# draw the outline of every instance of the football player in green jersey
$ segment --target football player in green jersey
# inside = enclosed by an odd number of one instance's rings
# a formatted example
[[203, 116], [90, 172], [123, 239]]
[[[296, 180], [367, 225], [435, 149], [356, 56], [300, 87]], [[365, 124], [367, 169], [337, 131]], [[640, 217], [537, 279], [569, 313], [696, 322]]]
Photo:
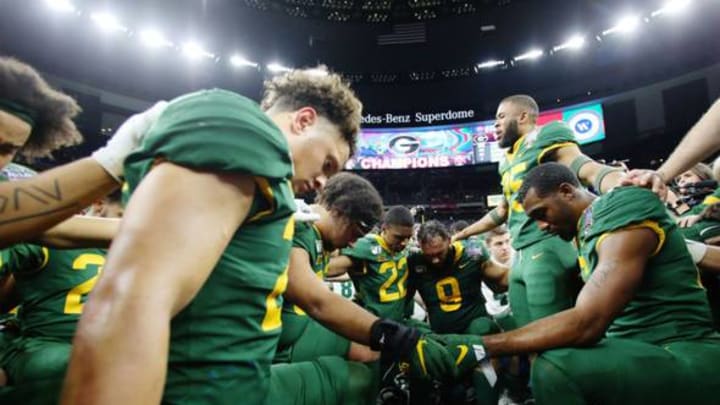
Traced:
[[[17, 244], [1, 251], [2, 261], [0, 271], [6, 275], [11, 289], [3, 291], [2, 307], [17, 306], [20, 335], [1, 351], [0, 368], [7, 378], [7, 386], [0, 389], [0, 402], [12, 403], [21, 399], [23, 403], [42, 404], [55, 404], [59, 396], [62, 379], [69, 359], [72, 338], [85, 302], [100, 275], [105, 259], [105, 251], [98, 249], [77, 249], [59, 250], [33, 244]], [[108, 198], [102, 203], [103, 209], [94, 213], [108, 216], [121, 212], [119, 197], [117, 192], [112, 199]]]
[[573, 173], [561, 164], [547, 163], [534, 169], [528, 174], [519, 196], [526, 211], [541, 227], [568, 239], [576, 238], [584, 285], [573, 308], [537, 321], [511, 332], [467, 340], [482, 350], [474, 350], [474, 354], [485, 352], [492, 356], [517, 353], [542, 352], [533, 363], [532, 387], [538, 404], [639, 403], [668, 404], [707, 404], [716, 402], [720, 379], [714, 371], [720, 359], [720, 336], [713, 330], [707, 299], [698, 279], [698, 271], [679, 231], [660, 200], [650, 190], [634, 187], [618, 187], [600, 198], [584, 190]]
[[331, 259], [328, 275], [332, 277], [348, 272], [356, 288], [356, 302], [379, 317], [400, 321], [405, 319], [407, 287], [407, 245], [413, 234], [414, 219], [410, 211], [406, 207], [396, 206], [388, 210], [383, 220], [380, 234], [369, 234], [359, 240], [351, 247], [342, 249], [340, 255]]
[[583, 182], [602, 192], [607, 191], [618, 182], [622, 173], [620, 169], [599, 164], [581, 153], [572, 130], [563, 122], [551, 122], [539, 128], [536, 123], [539, 109], [534, 99], [525, 95], [513, 95], [502, 100], [497, 109], [495, 129], [500, 148], [507, 148], [505, 160], [499, 166], [505, 200], [477, 222], [455, 235], [454, 239], [462, 239], [486, 231], [506, 222], [511, 232], [512, 247], [518, 252], [512, 267], [509, 284], [509, 302], [517, 325], [521, 326], [533, 320], [555, 313], [572, 306], [578, 289], [576, 255], [574, 247], [569, 243], [540, 229], [524, 212], [517, 194], [528, 171], [543, 162], [556, 161], [571, 167]]
[[[339, 171], [352, 153], [361, 119], [361, 103], [337, 74], [318, 75], [315, 71], [295, 70], [268, 80], [261, 106], [242, 96], [225, 90], [206, 90], [184, 95], [170, 102], [150, 129], [141, 148], [125, 160], [125, 173], [131, 195], [119, 233], [113, 242], [103, 274], [79, 321], [61, 403], [76, 404], [232, 403], [263, 404], [269, 399], [271, 364], [281, 329], [282, 294], [288, 283], [287, 269], [293, 236], [293, 193], [321, 188], [328, 178]], [[416, 343], [428, 346], [415, 331], [387, 322], [376, 323], [363, 335], [363, 342], [403, 349], [415, 353]], [[293, 402], [302, 395], [288, 390], [283, 400]], [[420, 354], [410, 359], [427, 370], [436, 364], [418, 363]]]
[[[375, 378], [370, 368], [357, 362], [370, 362], [379, 358], [379, 353], [373, 351], [367, 346], [352, 342], [348, 338], [365, 335], [368, 330], [362, 330], [363, 318], [367, 329], [375, 321], [374, 317], [350, 301], [333, 292], [321, 281], [328, 264], [332, 250], [345, 247], [369, 231], [382, 215], [382, 200], [376, 189], [366, 180], [351, 173], [340, 173], [330, 178], [318, 197], [318, 204], [312, 208], [321, 216], [315, 223], [296, 223], [288, 273], [288, 287], [284, 295], [282, 318], [283, 326], [274, 363], [294, 363], [288, 366], [273, 366], [271, 384], [270, 404], [287, 396], [289, 375], [294, 372], [296, 380], [303, 380], [307, 398], [316, 398], [312, 403], [323, 404], [365, 404], [371, 402]], [[306, 373], [304, 369], [311, 366], [302, 362], [316, 364], [315, 368], [326, 372]], [[275, 399], [272, 395], [278, 395], [280, 399]], [[328, 394], [322, 395], [320, 389]]]
[[[133, 117], [122, 126], [104, 147], [94, 152], [92, 157], [79, 160], [42, 173], [35, 177], [15, 182], [0, 183], [0, 201], [14, 201], [14, 204], [6, 204], [8, 208], [0, 212], [0, 247], [37, 237], [41, 233], [59, 222], [72, 216], [95, 200], [119, 187], [123, 173], [122, 163], [127, 155], [141, 143], [143, 133], [164, 105], [160, 104], [147, 112]], [[12, 58], [0, 57], [0, 167], [5, 167], [18, 153], [29, 158], [47, 156], [53, 151], [62, 147], [78, 143], [82, 138], [72, 120], [81, 110], [73, 98], [50, 87], [40, 75], [30, 66]], [[92, 220], [84, 219], [81, 225], [88, 226], [92, 224]]]
[[469, 252], [461, 242], [450, 243], [451, 236], [447, 228], [440, 222], [432, 220], [421, 225], [418, 235], [421, 252], [411, 254], [408, 259], [408, 266], [410, 274], [408, 281], [408, 291], [412, 294], [418, 290], [425, 304], [432, 330], [437, 333], [453, 333], [486, 334], [497, 329], [496, 326], [485, 310], [485, 301], [481, 291], [481, 283], [484, 281], [498, 290], [503, 290], [507, 288], [508, 269], [492, 261], [484, 250]]
[[[288, 288], [284, 294], [282, 318], [283, 326], [275, 361], [294, 362], [310, 360], [327, 355], [333, 355], [361, 362], [369, 362], [377, 359], [378, 355], [366, 346], [353, 342], [327, 329], [324, 324], [341, 334], [343, 327], [353, 323], [356, 317], [353, 313], [360, 311], [355, 304], [332, 292], [323, 283], [303, 281], [311, 273], [322, 280], [329, 264], [331, 252], [346, 247], [368, 232], [380, 219], [382, 212], [382, 200], [376, 189], [366, 179], [350, 173], [341, 173], [330, 178], [318, 197], [318, 204], [314, 208], [320, 215], [320, 219], [313, 223], [296, 223], [290, 259]], [[302, 272], [305, 277], [295, 280], [297, 272]], [[309, 316], [303, 308], [310, 309]]]
[[[486, 312], [485, 301], [481, 288], [484, 281], [499, 291], [507, 290], [508, 268], [493, 262], [483, 248], [474, 251], [468, 248], [461, 242], [450, 243], [451, 236], [449, 230], [441, 223], [435, 220], [431, 220], [421, 225], [417, 235], [421, 251], [416, 253], [411, 253], [408, 259], [408, 290], [411, 297], [418, 291], [425, 305], [432, 331], [440, 334], [451, 333], [459, 333], [481, 335], [498, 332], [499, 328]], [[483, 376], [473, 376], [472, 380], [480, 380], [474, 389], [479, 403], [497, 402], [497, 390], [488, 389]], [[411, 381], [411, 391], [422, 391], [423, 387]], [[453, 389], [446, 387], [444, 396], [452, 395]], [[450, 402], [452, 398], [444, 398]], [[458, 385], [453, 388], [463, 387]]]

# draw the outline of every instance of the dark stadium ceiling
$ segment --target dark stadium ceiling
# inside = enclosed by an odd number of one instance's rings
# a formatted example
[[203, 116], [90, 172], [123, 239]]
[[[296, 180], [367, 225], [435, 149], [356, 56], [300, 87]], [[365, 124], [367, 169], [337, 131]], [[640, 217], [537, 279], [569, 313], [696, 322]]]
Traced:
[[450, 17], [483, 13], [492, 7], [509, 5], [512, 0], [481, 0], [477, 1], [457, 0], [444, 1], [440, 0], [414, 0], [404, 1], [382, 0], [241, 0], [244, 5], [258, 10], [283, 13], [295, 17], [320, 19], [335, 22], [386, 23], [403, 23], [435, 20]]
[[[261, 80], [272, 72], [272, 66], [301, 67], [324, 63], [359, 86], [417, 86], [421, 83], [444, 85], [453, 82], [482, 86], [485, 92], [495, 87], [512, 92], [522, 81], [536, 85], [582, 71], [590, 79], [632, 60], [664, 59], [637, 66], [638, 71], [649, 68], [662, 69], [665, 62], [679, 65], [687, 60], [696, 66], [718, 61], [720, 3], [716, 0], [669, 0], [676, 4], [686, 4], [685, 12], [653, 14], [667, 7], [668, 0], [511, 0], [460, 1], [418, 0], [402, 1], [304, 0], [8, 0], [0, 1], [0, 54], [16, 55], [50, 73], [131, 94], [172, 95], [184, 90], [217, 85], [257, 95]], [[146, 28], [157, 29], [164, 37], [154, 39], [160, 46], [149, 47], [144, 41]], [[634, 17], [635, 31], [615, 30], [624, 15]], [[387, 22], [366, 22], [373, 9], [382, 7]], [[111, 22], [94, 17], [99, 12], [110, 13], [122, 29], [113, 31]], [[572, 38], [582, 36], [582, 48], [574, 51]], [[346, 21], [331, 21], [338, 12], [349, 15]], [[71, 12], [58, 11], [57, 4], [71, 5]], [[187, 47], [188, 41], [198, 41], [196, 46]]]

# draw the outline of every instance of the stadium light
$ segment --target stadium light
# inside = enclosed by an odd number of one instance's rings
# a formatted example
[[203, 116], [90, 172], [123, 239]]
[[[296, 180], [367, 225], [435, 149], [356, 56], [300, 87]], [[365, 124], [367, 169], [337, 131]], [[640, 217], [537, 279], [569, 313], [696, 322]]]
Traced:
[[505, 61], [499, 60], [490, 60], [478, 64], [475, 66], [479, 69], [488, 69], [505, 64]]
[[91, 18], [96, 25], [102, 30], [106, 32], [116, 31], [127, 32], [128, 28], [122, 25], [116, 17], [108, 13], [101, 12], [91, 13]]
[[562, 44], [558, 45], [553, 48], [553, 53], [558, 51], [567, 49], [576, 50], [582, 48], [585, 44], [585, 38], [579, 35], [575, 35], [568, 40]]
[[147, 29], [140, 32], [140, 38], [143, 44], [147, 47], [151, 48], [172, 47], [173, 43], [165, 38], [161, 32], [157, 30], [153, 29]]
[[636, 16], [626, 16], [621, 18], [616, 25], [602, 32], [602, 35], [605, 36], [615, 33], [629, 33], [635, 31], [638, 27], [640, 23], [640, 19]]
[[529, 59], [536, 59], [541, 57], [544, 53], [542, 50], [538, 49], [534, 49], [527, 52], [517, 56], [513, 58], [515, 62], [516, 61], [519, 61]]
[[214, 54], [202, 48], [202, 46], [196, 42], [192, 41], [189, 41], [182, 45], [182, 51], [185, 56], [192, 60], [197, 60], [201, 58], [206, 58], [211, 59], [216, 58]]
[[45, 2], [51, 9], [62, 12], [75, 12], [76, 8], [73, 3], [69, 0], [45, 0]]
[[230, 64], [235, 67], [243, 67], [247, 66], [255, 68], [259, 65], [258, 64], [254, 62], [248, 60], [243, 57], [243, 56], [236, 54], [237, 55], [233, 55], [230, 59]]
[[266, 67], [270, 72], [276, 73], [285, 72], [292, 70], [291, 68], [287, 67], [275, 62], [266, 65]]
[[656, 17], [667, 14], [678, 14], [683, 12], [687, 9], [691, 2], [691, 0], [671, 0], [663, 5], [663, 7], [651, 13], [651, 17]]

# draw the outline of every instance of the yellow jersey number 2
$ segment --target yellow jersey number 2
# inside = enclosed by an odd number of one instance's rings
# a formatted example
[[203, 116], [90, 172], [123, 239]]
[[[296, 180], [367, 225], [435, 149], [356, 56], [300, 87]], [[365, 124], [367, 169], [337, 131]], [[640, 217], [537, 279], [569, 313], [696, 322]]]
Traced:
[[[382, 263], [379, 269], [379, 274], [384, 274], [390, 271], [391, 273], [387, 280], [382, 284], [379, 290], [379, 296], [380, 302], [390, 302], [400, 300], [406, 296], [406, 282], [408, 277], [407, 264], [407, 258], [404, 257], [396, 262], [394, 261], [389, 261]], [[397, 285], [397, 291], [393, 292], [388, 292], [388, 290], [392, 288], [393, 285]], [[404, 269], [405, 271], [398, 282], [398, 274]]]
[[90, 266], [97, 266], [98, 270], [95, 276], [76, 286], [69, 291], [65, 299], [64, 314], [81, 314], [84, 306], [83, 298], [91, 292], [95, 285], [102, 271], [102, 267], [105, 263], [105, 259], [104, 255], [86, 253], [88, 254], [82, 254], [75, 259], [72, 266], [73, 270], [80, 271], [88, 270]]

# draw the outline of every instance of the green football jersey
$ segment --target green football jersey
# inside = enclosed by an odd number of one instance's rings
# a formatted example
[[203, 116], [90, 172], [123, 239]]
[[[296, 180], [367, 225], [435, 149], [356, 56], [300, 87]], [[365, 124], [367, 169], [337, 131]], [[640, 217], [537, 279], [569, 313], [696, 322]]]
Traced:
[[[325, 250], [323, 246], [322, 236], [318, 228], [314, 225], [307, 223], [296, 223], [292, 246], [298, 248], [305, 250], [308, 254], [312, 268], [319, 278], [323, 278], [330, 260], [330, 252]], [[306, 313], [300, 308], [285, 298], [283, 303], [282, 314], [282, 332], [279, 340], [278, 349], [281, 350], [294, 344], [302, 334], [310, 320]]]
[[507, 224], [511, 234], [512, 246], [516, 251], [552, 235], [539, 229], [535, 221], [526, 215], [518, 198], [518, 193], [526, 173], [546, 159], [548, 153], [563, 147], [577, 144], [573, 131], [563, 122], [557, 121], [549, 123], [541, 128], [517, 140], [513, 146], [512, 153], [507, 152], [504, 161], [499, 165], [499, 170], [502, 180], [503, 193], [509, 208]]
[[650, 190], [634, 187], [617, 188], [595, 200], [584, 212], [578, 224], [579, 261], [583, 278], [586, 282], [597, 265], [598, 257], [596, 249], [606, 235], [617, 230], [644, 227], [656, 232], [659, 242], [656, 252], [648, 260], [642, 281], [631, 300], [608, 328], [607, 336], [635, 339], [655, 344], [662, 344], [675, 341], [696, 339], [713, 333], [708, 303], [704, 290], [700, 285], [698, 271], [687, 249], [685, 240], [668, 214], [663, 203]]
[[254, 177], [257, 186], [252, 206], [244, 223], [238, 228], [202, 287], [188, 305], [172, 319], [168, 371], [164, 401], [190, 403], [262, 403], [267, 393], [271, 362], [281, 329], [282, 294], [287, 286], [287, 268], [294, 230], [292, 218], [295, 208], [290, 181], [293, 170], [286, 138], [256, 103], [235, 93], [218, 89], [195, 92], [172, 100], [148, 133], [140, 149], [125, 160], [125, 173], [131, 195], [158, 161], [168, 161], [185, 167], [216, 172], [244, 173]]
[[[37, 174], [34, 170], [15, 163], [9, 163], [0, 170], [0, 183], [8, 181], [20, 180], [31, 177]], [[0, 314], [0, 324], [4, 324], [8, 322], [16, 323], [16, 317], [17, 307], [11, 312]], [[3, 270], [0, 266], [0, 276], [3, 276]], [[3, 337], [7, 339], [7, 336]]]
[[88, 296], [100, 275], [101, 269], [105, 262], [105, 251], [100, 249], [73, 249], [67, 250], [53, 249], [31, 244], [16, 244], [2, 251], [2, 271], [12, 273], [15, 280], [15, 289], [20, 301], [18, 317], [22, 335], [32, 337], [50, 337], [70, 342], [74, 335], [77, 324]]
[[411, 291], [418, 291], [424, 302], [427, 310], [432, 330], [438, 333], [464, 333], [473, 320], [482, 316], [487, 316], [484, 297], [481, 290], [482, 277], [483, 273], [482, 265], [489, 259], [484, 250], [469, 252], [463, 243], [456, 242], [451, 244], [445, 262], [441, 268], [433, 267], [422, 253], [414, 253], [409, 256], [408, 263], [410, 274], [407, 287]]
[[341, 249], [341, 254], [349, 257], [355, 262], [359, 263], [359, 268], [349, 273], [356, 290], [355, 299], [361, 306], [380, 317], [400, 321], [405, 317], [406, 311], [407, 280], [408, 276], [407, 259], [407, 249], [400, 252], [393, 252], [387, 245], [380, 235], [369, 234], [358, 240], [352, 247]]
[[720, 221], [710, 220], [701, 220], [689, 227], [679, 228], [684, 237], [687, 239], [695, 241], [702, 242], [720, 235]]

